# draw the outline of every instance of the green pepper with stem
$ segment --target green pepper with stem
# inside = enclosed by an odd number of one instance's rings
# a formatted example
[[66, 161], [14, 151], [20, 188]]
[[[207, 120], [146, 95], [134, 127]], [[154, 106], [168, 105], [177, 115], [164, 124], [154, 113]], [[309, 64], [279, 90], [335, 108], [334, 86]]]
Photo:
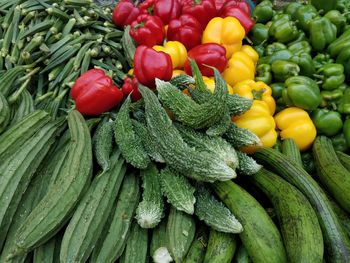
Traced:
[[287, 49], [287, 46], [282, 43], [276, 42], [273, 43], [268, 45], [267, 45], [265, 49], [265, 54], [266, 56], [270, 56], [276, 52], [278, 51]]
[[257, 23], [265, 23], [271, 20], [273, 16], [273, 6], [272, 2], [268, 0], [264, 0], [255, 7], [253, 11], [252, 16], [253, 20]]
[[276, 60], [278, 61], [273, 62], [271, 66], [271, 69], [273, 73], [274, 79], [277, 81], [282, 82], [289, 78], [289, 77], [296, 76], [299, 74], [300, 70], [299, 66], [295, 63], [290, 61]]
[[317, 72], [317, 75], [313, 75], [316, 77], [321, 79], [322, 83], [322, 88], [326, 90], [332, 90], [337, 88], [344, 83], [345, 79], [344, 70], [343, 64], [329, 63], [320, 68]]
[[289, 4], [284, 8], [284, 13], [288, 14], [294, 19], [295, 19], [295, 15], [297, 10], [302, 6], [302, 4], [297, 2], [293, 2]]
[[334, 61], [330, 56], [329, 54], [322, 53], [318, 53], [313, 59], [313, 63], [316, 70], [317, 70], [327, 64], [335, 62]]
[[342, 14], [337, 10], [330, 10], [323, 16], [329, 19], [331, 23], [335, 25], [337, 29], [337, 34], [339, 35], [342, 33], [347, 22], [347, 21], [344, 15]]
[[288, 45], [288, 50], [290, 50], [293, 54], [297, 55], [301, 53], [306, 53], [311, 54], [312, 49], [308, 41], [305, 40], [301, 40], [303, 41], [295, 42], [292, 44]]
[[338, 103], [337, 107], [337, 111], [343, 114], [350, 115], [350, 88], [347, 88], [344, 92], [343, 96], [341, 98]]
[[270, 56], [265, 56], [260, 58], [258, 62], [258, 64], [271, 64], [275, 61], [280, 60], [289, 60], [293, 55], [290, 51], [286, 49], [287, 50], [281, 50], [276, 52]]
[[332, 137], [331, 138], [332, 144], [335, 150], [337, 151], [346, 152], [348, 149], [349, 148], [344, 134], [343, 132], [340, 133]]
[[259, 57], [263, 57], [264, 55], [265, 49], [263, 45], [264, 44], [259, 44], [261, 45], [253, 46], [256, 52], [258, 53]]
[[325, 90], [321, 91], [322, 102], [320, 106], [330, 108], [334, 110], [338, 110], [336, 109], [338, 108], [336, 104], [342, 97], [344, 93], [344, 91], [340, 88], [336, 88], [338, 89], [330, 90]]
[[332, 43], [336, 38], [337, 33], [337, 29], [335, 25], [333, 25], [329, 19], [325, 17], [318, 17], [320, 18], [316, 18], [311, 22], [310, 23], [310, 39], [312, 47], [317, 51], [322, 51], [326, 48], [328, 44]]
[[295, 55], [291, 57], [290, 61], [295, 63], [299, 66], [300, 70], [300, 75], [303, 75], [309, 77], [313, 77], [313, 74], [314, 76], [316, 70], [315, 69], [312, 58], [309, 53], [296, 53]]
[[272, 80], [271, 66], [268, 64], [259, 64], [256, 68], [256, 73], [255, 80], [257, 81], [261, 81], [267, 84], [270, 84]]
[[265, 25], [260, 23], [256, 23], [250, 31], [249, 34], [249, 38], [253, 43], [255, 45], [259, 45], [267, 41], [268, 41], [269, 35], [269, 28]]
[[269, 30], [269, 35], [273, 37], [279, 42], [283, 43], [287, 43], [297, 38], [298, 34], [298, 30], [294, 22], [284, 17], [282, 17], [272, 22], [270, 27]]
[[317, 130], [318, 134], [323, 134], [327, 136], [333, 136], [340, 132], [343, 126], [342, 116], [339, 112], [326, 109], [317, 109], [312, 112], [311, 116], [313, 123], [314, 123]]
[[316, 8], [314, 6], [310, 5], [303, 5], [297, 9], [294, 15], [294, 19], [297, 21], [297, 25], [298, 27], [306, 32], [309, 32], [310, 21], [311, 23], [315, 18], [319, 16], [319, 15]]

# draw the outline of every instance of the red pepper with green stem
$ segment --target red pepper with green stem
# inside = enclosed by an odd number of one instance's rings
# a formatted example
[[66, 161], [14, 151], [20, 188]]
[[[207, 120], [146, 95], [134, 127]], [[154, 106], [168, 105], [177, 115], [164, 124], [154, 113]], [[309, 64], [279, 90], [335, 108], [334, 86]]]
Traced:
[[216, 16], [216, 9], [215, 4], [213, 0], [182, 0], [182, 14], [187, 14], [192, 16], [196, 18], [199, 22], [201, 26], [202, 30], [204, 29], [210, 20]]
[[123, 93], [118, 87], [114, 85], [112, 80], [109, 76], [105, 75], [104, 71], [100, 69], [91, 69], [80, 76], [75, 82], [71, 90], [71, 95], [76, 104], [76, 108], [81, 114], [94, 116], [99, 115], [110, 110], [117, 105], [123, 100]]
[[129, 25], [134, 21], [136, 20], [140, 13], [140, 12], [139, 8], [134, 5], [134, 3], [129, 0], [121, 0], [116, 6], [113, 11], [112, 18], [113, 23], [118, 26], [121, 27], [125, 27], [123, 26]]

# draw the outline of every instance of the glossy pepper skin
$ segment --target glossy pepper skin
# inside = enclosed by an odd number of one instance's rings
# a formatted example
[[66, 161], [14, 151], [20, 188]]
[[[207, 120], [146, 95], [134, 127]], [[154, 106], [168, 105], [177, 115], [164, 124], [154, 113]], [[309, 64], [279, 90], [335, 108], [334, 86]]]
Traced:
[[253, 61], [249, 55], [242, 51], [239, 51], [234, 53], [227, 63], [227, 67], [222, 74], [224, 79], [229, 85], [233, 86], [240, 82], [244, 80], [249, 80], [247, 79], [253, 80], [255, 75], [255, 66]]
[[350, 88], [348, 88], [344, 91], [343, 95], [340, 100], [337, 106], [337, 111], [343, 114], [350, 115]]
[[264, 0], [257, 5], [253, 11], [252, 15], [255, 22], [260, 23], [265, 23], [271, 20], [273, 15], [273, 6], [272, 2], [268, 0]]
[[145, 45], [149, 47], [159, 44], [163, 42], [165, 36], [165, 32], [163, 23], [159, 17], [149, 15], [145, 14], [141, 14], [131, 25], [130, 32], [130, 36], [140, 45]]
[[317, 132], [315, 127], [308, 113], [302, 109], [294, 107], [290, 107], [283, 110], [278, 113], [275, 117], [276, 126], [280, 131], [280, 136], [282, 139], [291, 138], [295, 141], [301, 151], [305, 151], [305, 150], [309, 149], [316, 137]]
[[259, 55], [252, 46], [248, 45], [244, 45], [242, 46], [240, 51], [244, 52], [245, 53], [251, 58], [255, 65], [257, 63], [259, 59]]
[[136, 78], [134, 77], [126, 77], [123, 82], [123, 84], [121, 88], [124, 95], [124, 96], [128, 96], [130, 93], [131, 99], [132, 101], [136, 101], [142, 98], [142, 96], [138, 89], [138, 82]]
[[292, 52], [287, 49], [283, 50], [281, 50], [277, 51], [270, 56], [265, 56], [260, 58], [258, 63], [261, 64], [271, 64], [275, 61], [280, 60], [288, 60], [293, 56]]
[[348, 147], [346, 139], [344, 134], [342, 133], [340, 133], [332, 137], [331, 138], [332, 144], [335, 150], [336, 151], [345, 152], [347, 151], [349, 147]]
[[297, 26], [306, 32], [309, 32], [310, 23], [317, 17], [319, 16], [319, 15], [316, 8], [314, 6], [310, 5], [303, 5], [298, 8], [297, 9], [295, 13], [293, 18], [297, 21]]
[[329, 63], [320, 68], [317, 72], [322, 81], [322, 88], [326, 90], [332, 90], [338, 88], [338, 87], [345, 82], [344, 68], [342, 64], [330, 63]]
[[[214, 72], [212, 68], [207, 67], [206, 65], [217, 68], [219, 72], [223, 72], [225, 68], [227, 63], [226, 56], [226, 52], [225, 48], [218, 44], [214, 43], [205, 43], [207, 44], [202, 44], [195, 47], [188, 52], [188, 58], [195, 60], [200, 70], [202, 75], [207, 76], [213, 76]], [[189, 61], [187, 59], [184, 65], [184, 69], [187, 74], [191, 75], [192, 73]]]
[[251, 19], [250, 14], [245, 12], [241, 9], [238, 7], [232, 7], [228, 8], [223, 8], [223, 10], [221, 13], [221, 17], [225, 18], [228, 17], [233, 17], [238, 19], [240, 23], [243, 27], [245, 31], [245, 33], [247, 33], [251, 30], [254, 25], [254, 21]]
[[298, 8], [302, 6], [302, 4], [297, 2], [293, 2], [289, 4], [284, 8], [284, 13], [290, 15], [294, 20], [295, 18], [295, 14], [298, 9]]
[[316, 71], [313, 62], [312, 57], [307, 53], [296, 53], [295, 55], [290, 58], [290, 61], [295, 63], [299, 66], [300, 70], [299, 74], [305, 76], [312, 78]]
[[167, 54], [161, 51], [157, 51], [153, 49], [143, 45], [137, 47], [135, 52], [134, 59], [134, 74], [138, 81], [142, 84], [150, 88], [155, 88], [155, 79], [158, 78], [165, 81], [170, 80], [172, 76], [172, 68], [173, 70], [172, 64], [171, 57]]
[[134, 4], [134, 3], [129, 0], [121, 0], [116, 6], [113, 11], [112, 16], [112, 20], [115, 25], [122, 28], [127, 25], [131, 25], [132, 22], [136, 20], [140, 13], [140, 11]]
[[270, 36], [275, 38], [278, 42], [285, 43], [289, 42], [295, 39], [298, 35], [298, 30], [294, 22], [286, 18], [280, 18], [280, 19], [273, 21], [269, 29], [269, 34]]
[[245, 35], [244, 29], [236, 18], [232, 17], [220, 18], [222, 17], [216, 17], [211, 19], [203, 32], [202, 43], [216, 43], [224, 46], [226, 50], [226, 57], [229, 58], [231, 57], [233, 53], [240, 50], [242, 46], [242, 41]]
[[316, 0], [311, 0], [311, 4], [314, 6], [319, 10], [324, 10], [322, 11], [326, 12], [330, 10], [335, 9], [337, 1], [332, 1]]
[[220, 12], [221, 17], [223, 13], [225, 13], [229, 12], [229, 9], [233, 8], [237, 8], [241, 9], [244, 13], [249, 14], [251, 13], [249, 5], [246, 1], [236, 0], [227, 0], [224, 4]]
[[278, 51], [287, 49], [287, 46], [282, 43], [277, 42], [273, 42], [275, 43], [272, 43], [266, 46], [265, 50], [265, 54], [266, 56], [270, 56], [274, 54], [274, 53]]
[[336, 26], [332, 24], [328, 18], [324, 17], [314, 19], [311, 23], [310, 21], [310, 39], [312, 47], [317, 51], [322, 51], [326, 48], [328, 44], [332, 43], [336, 38], [337, 32]]
[[[328, 107], [333, 109], [337, 109], [338, 108], [336, 104], [343, 96], [344, 92], [341, 88], [336, 88], [338, 89], [330, 90], [325, 90], [321, 91], [322, 100], [321, 107]], [[338, 110], [339, 112], [339, 109]]]
[[347, 81], [350, 81], [350, 47], [348, 47], [341, 51], [337, 57], [336, 62], [336, 63], [341, 64], [342, 64], [344, 68], [344, 72], [346, 76]]
[[277, 133], [275, 130], [276, 125], [274, 119], [271, 114], [270, 110], [266, 102], [259, 100], [254, 100], [252, 105], [250, 109], [243, 114], [242, 115], [233, 117], [232, 119], [237, 126], [241, 128], [245, 128], [249, 130], [255, 134], [259, 137], [264, 147], [270, 147], [274, 146], [277, 140]]
[[216, 16], [216, 9], [215, 4], [213, 0], [182, 0], [182, 14], [187, 14], [192, 16], [196, 18], [199, 22], [201, 26], [202, 30], [204, 29], [207, 24], [212, 18]]
[[274, 79], [279, 82], [283, 82], [290, 77], [295, 76], [296, 76], [299, 74], [300, 70], [299, 66], [295, 63], [290, 61], [276, 60], [278, 61], [273, 62], [271, 66], [271, 69], [273, 73]]
[[219, 14], [223, 6], [227, 1], [228, 0], [214, 0], [214, 3], [216, 8], [217, 14]]
[[174, 19], [170, 21], [167, 31], [167, 39], [170, 41], [178, 41], [184, 44], [187, 50], [189, 50], [194, 47], [201, 43], [202, 33], [202, 29], [200, 23], [194, 17], [190, 15], [184, 14], [179, 17], [178, 19]]
[[317, 109], [313, 111], [311, 116], [314, 123], [316, 127], [318, 134], [323, 134], [327, 136], [333, 136], [337, 134], [342, 128], [343, 124], [342, 118], [340, 113], [335, 111], [331, 111], [326, 109]]
[[166, 26], [170, 21], [171, 20], [177, 18], [181, 15], [181, 4], [180, 0], [156, 0], [154, 4], [154, 15], [159, 17]]
[[329, 19], [331, 23], [335, 25], [337, 29], [337, 33], [338, 35], [342, 33], [346, 24], [347, 24], [347, 21], [344, 15], [343, 15], [337, 10], [330, 10], [323, 16]]
[[250, 31], [249, 34], [249, 38], [253, 43], [255, 45], [259, 45], [267, 41], [268, 41], [269, 35], [268, 30], [269, 32], [269, 28], [265, 25], [260, 23], [256, 23]]
[[282, 93], [283, 99], [287, 105], [293, 106], [293, 105], [302, 109], [309, 110], [314, 110], [320, 105], [321, 101], [321, 97], [320, 90], [316, 82], [310, 78], [303, 76], [296, 76], [288, 78], [285, 82], [286, 88]]
[[313, 57], [313, 63], [316, 70], [317, 70], [327, 64], [335, 62], [334, 61], [334, 60], [330, 58], [329, 54], [320, 53]]
[[256, 73], [255, 80], [257, 81], [261, 81], [267, 84], [269, 84], [272, 82], [272, 78], [271, 67], [269, 64], [261, 64], [256, 67]]
[[308, 41], [302, 40], [304, 41], [295, 42], [292, 44], [288, 45], [288, 50], [290, 50], [293, 54], [298, 55], [302, 53], [306, 53], [311, 54], [312, 49]]
[[76, 108], [81, 114], [85, 115], [96, 116], [101, 114], [110, 110], [121, 102], [123, 98], [123, 93], [118, 87], [114, 85], [112, 79], [108, 76], [106, 76], [104, 71], [100, 69], [91, 69], [81, 75], [75, 82], [71, 90], [71, 95], [76, 104]]
[[184, 65], [187, 59], [187, 51], [185, 47], [181, 42], [175, 41], [167, 41], [164, 46], [158, 46], [160, 45], [153, 46], [153, 50], [154, 49], [158, 51], [162, 51], [170, 55], [172, 62], [173, 68], [183, 68]]

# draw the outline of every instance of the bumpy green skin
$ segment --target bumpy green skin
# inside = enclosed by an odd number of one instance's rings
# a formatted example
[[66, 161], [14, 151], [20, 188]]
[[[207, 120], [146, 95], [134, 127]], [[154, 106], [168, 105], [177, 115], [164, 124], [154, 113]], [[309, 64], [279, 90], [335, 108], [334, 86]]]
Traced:
[[197, 188], [195, 210], [195, 214], [200, 220], [204, 221], [207, 225], [216, 230], [221, 232], [230, 233], [240, 233], [244, 230], [240, 223], [231, 212], [223, 203], [219, 201], [203, 186]]
[[350, 156], [348, 154], [338, 151], [336, 153], [339, 160], [344, 167], [349, 171], [350, 171]]
[[244, 247], [242, 243], [238, 248], [236, 253], [234, 259], [233, 263], [250, 263], [251, 261], [249, 257], [248, 253], [245, 247]]
[[[153, 140], [157, 143], [159, 152], [169, 166], [188, 177], [201, 181], [207, 181], [212, 182], [216, 180], [228, 180], [234, 178], [236, 175], [235, 171], [227, 165], [215, 155], [203, 152], [199, 152], [194, 149], [189, 147], [183, 140], [178, 130], [173, 125], [169, 117], [166, 112], [162, 107], [154, 93], [146, 87], [140, 85], [139, 90], [143, 96], [145, 103], [147, 125]], [[167, 85], [163, 82], [157, 80], [157, 85]]]
[[196, 200], [194, 195], [195, 189], [190, 183], [184, 176], [179, 174], [175, 171], [168, 167], [166, 167], [161, 171], [160, 176], [161, 187], [163, 195], [167, 197], [167, 201], [177, 209], [184, 212], [192, 215], [194, 212], [194, 204]]
[[275, 172], [284, 179], [298, 188], [307, 198], [315, 210], [317, 214], [322, 230], [328, 262], [346, 262], [350, 260], [350, 243], [336, 215], [333, 210], [329, 201], [325, 193], [316, 181], [314, 181], [310, 175], [303, 169], [298, 166], [296, 166], [294, 162], [290, 162], [289, 159], [282, 154], [275, 150], [266, 148], [258, 150], [254, 155], [254, 158], [267, 168], [271, 168]]
[[114, 136], [117, 144], [127, 162], [133, 166], [140, 169], [145, 169], [150, 162], [149, 156], [147, 154], [144, 148], [140, 138], [134, 131], [131, 119], [129, 115], [131, 101], [129, 96], [124, 102], [119, 111], [116, 118], [114, 126]]
[[230, 114], [228, 112], [224, 114], [224, 116], [218, 122], [214, 124], [206, 130], [206, 134], [210, 136], [222, 136], [229, 128], [231, 123], [232, 123]]
[[258, 172], [262, 167], [261, 165], [256, 162], [253, 158], [249, 156], [246, 153], [240, 152], [238, 150], [237, 154], [239, 161], [238, 171], [243, 174], [246, 175], [252, 175]]
[[336, 199], [340, 206], [349, 213], [350, 211], [350, 194], [349, 190], [350, 184], [350, 173], [341, 163], [338, 159], [332, 144], [331, 140], [324, 136], [318, 136], [315, 141], [313, 147], [313, 153], [316, 165], [317, 174], [321, 182], [335, 199]]
[[350, 219], [348, 215], [331, 197], [328, 197], [329, 200], [332, 206], [332, 208], [336, 214], [343, 228], [347, 234], [350, 239]]
[[293, 186], [281, 178], [265, 169], [262, 169], [251, 178], [254, 184], [266, 194], [272, 203], [278, 218], [288, 258], [288, 262], [308, 262], [313, 263], [322, 262], [324, 249], [322, 233], [321, 228], [318, 222], [317, 216], [309, 202], [303, 194]]
[[182, 74], [177, 76], [176, 76], [169, 81], [172, 85], [180, 89], [180, 90], [184, 90], [190, 86], [188, 85], [195, 84], [195, 82], [194, 78], [186, 74]]
[[[90, 255], [95, 245], [104, 226], [117, 195], [125, 174], [126, 168], [124, 164], [124, 160], [120, 155], [120, 151], [115, 151], [111, 157], [111, 165], [110, 170], [103, 172], [96, 177], [77, 207], [65, 231], [62, 242], [60, 256], [60, 260], [63, 262], [85, 262]], [[136, 185], [138, 182], [138, 178], [134, 175], [130, 174], [124, 179], [135, 181]]]
[[143, 228], [152, 228], [159, 224], [164, 214], [164, 204], [162, 196], [160, 177], [156, 166], [152, 162], [146, 170], [141, 170], [140, 173], [143, 183], [142, 185], [143, 189], [142, 200], [139, 204], [136, 210], [136, 218], [139, 225]]
[[250, 109], [251, 105], [252, 107], [253, 100], [242, 97], [236, 94], [232, 95], [228, 95], [227, 98], [227, 104], [230, 114], [230, 115], [234, 115], [234, 116], [243, 114], [245, 112]]
[[150, 247], [150, 255], [155, 263], [159, 263], [170, 262], [172, 261], [172, 259], [169, 252], [167, 246], [168, 248], [167, 242], [168, 244], [167, 236], [166, 232], [167, 222], [166, 220], [162, 220], [162, 221], [157, 227], [153, 229], [151, 242]]
[[247, 129], [238, 127], [233, 123], [231, 122], [229, 129], [225, 132], [224, 137], [234, 148], [239, 148], [249, 146], [255, 146], [257, 147], [262, 146], [262, 143], [258, 136], [253, 133]]
[[109, 218], [92, 253], [90, 261], [93, 263], [112, 263], [121, 256], [126, 244], [127, 239], [134, 215], [140, 196], [140, 187], [138, 181], [127, 176], [123, 182], [122, 186], [114, 207], [111, 213], [108, 217]]
[[195, 235], [196, 227], [195, 222], [193, 217], [183, 212], [177, 210], [173, 207], [171, 207], [168, 219], [167, 226], [168, 247], [173, 258], [175, 262], [182, 262], [188, 251], [194, 239]]
[[34, 102], [32, 97], [30, 93], [25, 89], [22, 93], [20, 97], [21, 100], [20, 101], [19, 105], [15, 105], [15, 107], [13, 107], [14, 113], [13, 117], [11, 119], [11, 126], [17, 123], [23, 119], [26, 116], [34, 111]]
[[191, 245], [191, 246], [183, 262], [186, 263], [194, 263], [203, 262], [206, 250], [206, 248], [208, 244], [208, 235], [207, 230], [204, 226], [199, 226], [198, 230], [197, 230], [195, 238]]
[[148, 230], [140, 227], [137, 223], [138, 222], [134, 222], [129, 235], [125, 249], [121, 258], [119, 262], [122, 263], [146, 263], [147, 261], [148, 243]]
[[110, 121], [108, 121], [100, 124], [97, 128], [93, 137], [93, 151], [97, 162], [104, 171], [108, 170], [110, 167], [110, 156], [112, 152], [113, 142], [113, 131], [114, 123]]
[[303, 167], [303, 164], [300, 151], [297, 145], [293, 139], [289, 138], [283, 140], [281, 145], [282, 153], [288, 157], [302, 167]]
[[0, 134], [6, 129], [8, 124], [9, 124], [10, 118], [10, 112], [11, 114], [10, 108], [6, 99], [2, 94], [0, 91]]
[[90, 182], [92, 171], [92, 154], [90, 134], [89, 130], [82, 115], [78, 112], [74, 110], [68, 114], [68, 122], [71, 138], [69, 146], [69, 152], [67, 161], [57, 178], [56, 182], [49, 191], [30, 214], [16, 234], [16, 244], [18, 248], [15, 254], [29, 251], [50, 239], [64, 224], [74, 208], [82, 196]]
[[63, 123], [50, 122], [41, 129], [24, 143], [20, 149], [12, 155], [5, 159], [3, 161], [0, 165], [0, 176], [1, 180], [0, 191], [0, 201], [1, 205], [0, 210], [0, 248], [4, 243], [7, 232], [17, 208], [24, 193], [27, 188], [32, 177], [47, 153], [54, 142], [58, 132], [58, 127]]
[[243, 226], [244, 230], [243, 232], [239, 234], [242, 242], [248, 251], [250, 256], [254, 262], [269, 263], [275, 262], [277, 263], [288, 262], [287, 259], [281, 236], [277, 228], [265, 210], [252, 196], [239, 186], [230, 181], [225, 182], [216, 182], [214, 185], [214, 189], [219, 197], [237, 217]]
[[207, 249], [205, 254], [204, 263], [229, 263], [232, 261], [237, 245], [237, 240], [235, 236], [230, 234], [226, 233], [219, 232], [213, 229], [210, 230], [210, 231]]

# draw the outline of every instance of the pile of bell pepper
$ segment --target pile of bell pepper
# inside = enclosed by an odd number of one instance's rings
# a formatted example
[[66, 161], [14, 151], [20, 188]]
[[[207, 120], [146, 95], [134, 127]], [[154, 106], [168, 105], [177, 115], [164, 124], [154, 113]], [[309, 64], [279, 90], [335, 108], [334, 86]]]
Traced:
[[317, 134], [322, 134], [330, 137], [337, 150], [344, 151], [348, 150], [350, 146], [350, 88], [348, 84], [350, 80], [350, 1], [341, 0], [337, 1], [330, 1], [312, 0], [309, 5], [296, 2], [291, 3], [282, 10], [275, 10], [271, 1], [263, 0], [252, 12], [253, 19], [256, 23], [249, 33], [249, 37], [260, 57], [256, 70], [255, 81], [263, 81], [271, 87], [273, 96], [277, 105], [276, 109], [275, 122], [281, 138], [293, 138], [301, 150], [307, 150], [312, 144]]

